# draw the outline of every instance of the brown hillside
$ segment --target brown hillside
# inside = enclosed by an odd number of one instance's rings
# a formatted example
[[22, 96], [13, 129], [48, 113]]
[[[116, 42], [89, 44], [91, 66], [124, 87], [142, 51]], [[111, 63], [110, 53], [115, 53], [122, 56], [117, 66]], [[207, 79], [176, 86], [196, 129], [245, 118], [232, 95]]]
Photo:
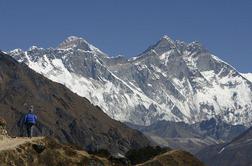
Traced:
[[[107, 166], [111, 165], [107, 159], [91, 155], [84, 151], [79, 151], [72, 148], [72, 147], [60, 144], [52, 139], [48, 138], [42, 138], [35, 138], [31, 139], [27, 138], [12, 138], [14, 139], [9, 138], [8, 140], [0, 141], [0, 145], [5, 146], [6, 149], [0, 149], [0, 158], [1, 166], [19, 166], [23, 165], [32, 166], [36, 165], [37, 166], [47, 166], [51, 165], [56, 166], [58, 165], [63, 166], [75, 166], [79, 165], [80, 166], [84, 165], [89, 166], [95, 165], [98, 166]], [[12, 146], [2, 143], [5, 142], [10, 142], [17, 146]]]
[[119, 152], [123, 153], [127, 151], [128, 149], [142, 147], [150, 144], [149, 140], [139, 132], [131, 129], [125, 125], [108, 117], [99, 107], [93, 105], [85, 98], [83, 98], [73, 93], [62, 85], [51, 81], [30, 69], [24, 64], [20, 64], [12, 58], [4, 53], [0, 53], [0, 116], [4, 118], [7, 122], [7, 128], [11, 136], [19, 136], [24, 134], [24, 130], [21, 119], [27, 111], [26, 104], [30, 105], [30, 104], [34, 105], [36, 115], [38, 115], [39, 121], [35, 130], [35, 134], [38, 136], [51, 136], [59, 140], [64, 143], [69, 143], [76, 144], [86, 149], [98, 149], [103, 148], [115, 153]]
[[180, 150], [173, 150], [166, 153], [159, 155], [148, 161], [142, 164], [136, 165], [139, 166], [204, 166], [204, 164], [199, 160], [191, 154], [188, 152]]

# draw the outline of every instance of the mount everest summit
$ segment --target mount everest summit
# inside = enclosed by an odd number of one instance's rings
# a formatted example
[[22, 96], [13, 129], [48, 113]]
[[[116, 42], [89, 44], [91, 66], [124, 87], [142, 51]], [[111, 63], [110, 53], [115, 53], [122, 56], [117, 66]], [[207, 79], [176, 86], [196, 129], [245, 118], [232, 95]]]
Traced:
[[214, 55], [198, 42], [187, 43], [180, 41], [175, 41], [167, 36], [163, 36], [159, 41], [137, 56], [129, 59], [123, 56], [111, 57], [103, 52], [80, 37], [70, 36], [56, 48], [41, 48], [34, 46], [25, 52], [18, 48], [8, 53], [17, 60], [26, 64], [32, 69], [50, 79], [64, 85], [74, 92], [81, 96], [88, 98], [93, 104], [101, 107], [104, 112], [114, 119], [140, 125], [148, 125], [160, 120], [177, 121], [182, 121], [190, 124], [217, 117], [230, 124], [242, 124], [250, 127], [252, 120], [252, 82], [231, 66]]

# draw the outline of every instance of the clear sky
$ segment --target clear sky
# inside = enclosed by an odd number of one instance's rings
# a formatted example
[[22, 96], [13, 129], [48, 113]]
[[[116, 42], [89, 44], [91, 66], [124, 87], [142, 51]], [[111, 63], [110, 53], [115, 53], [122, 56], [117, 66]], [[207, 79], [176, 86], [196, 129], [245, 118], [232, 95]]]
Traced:
[[25, 50], [32, 45], [36, 45], [42, 47], [56, 47], [62, 40], [71, 35], [81, 36], [94, 45], [111, 56], [121, 54], [129, 57], [134, 56], [145, 50], [148, 46], [156, 42], [165, 34], [172, 38], [189, 42], [196, 40], [201, 42], [206, 47], [217, 56], [226, 61], [242, 72], [252, 72], [252, 0], [0, 0], [0, 49], [5, 50], [10, 50], [16, 48], [21, 48]]

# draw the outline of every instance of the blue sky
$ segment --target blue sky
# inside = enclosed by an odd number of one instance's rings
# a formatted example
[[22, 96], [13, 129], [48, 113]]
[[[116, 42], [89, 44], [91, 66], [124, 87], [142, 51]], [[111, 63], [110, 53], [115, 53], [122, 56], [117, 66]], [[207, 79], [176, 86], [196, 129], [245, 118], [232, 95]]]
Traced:
[[252, 72], [252, 1], [250, 0], [150, 0], [65, 0], [43, 0], [39, 1], [31, 0], [0, 0], [0, 49], [5, 50], [10, 50], [16, 48], [26, 49], [34, 44], [41, 47], [56, 47], [62, 40], [71, 35], [81, 36], [105, 52], [112, 56], [120, 54], [130, 57], [138, 54], [157, 41], [165, 34], [172, 38], [190, 42], [195, 40], [199, 41], [212, 52], [219, 57], [229, 63], [242, 72]]

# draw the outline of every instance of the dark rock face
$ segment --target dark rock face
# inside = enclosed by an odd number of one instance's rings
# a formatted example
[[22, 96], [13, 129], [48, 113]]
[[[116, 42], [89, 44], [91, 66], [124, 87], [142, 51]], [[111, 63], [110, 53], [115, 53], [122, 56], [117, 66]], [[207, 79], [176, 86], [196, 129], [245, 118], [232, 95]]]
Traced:
[[46, 149], [46, 146], [42, 144], [33, 144], [32, 146], [35, 151], [40, 154], [41, 153]]
[[129, 149], [149, 145], [150, 143], [146, 137], [138, 131], [130, 129], [127, 126], [108, 117], [100, 108], [93, 105], [85, 98], [80, 97], [69, 90], [62, 85], [51, 81], [30, 69], [24, 64], [20, 64], [15, 60], [6, 54], [0, 53], [0, 74], [1, 78], [0, 85], [0, 116], [4, 118], [8, 123], [7, 128], [11, 136], [24, 135], [25, 127], [22, 122], [22, 118], [27, 111], [27, 105], [34, 105], [34, 109], [39, 119], [34, 131], [35, 135], [52, 136], [63, 142], [76, 144], [84, 148], [88, 148], [89, 147], [101, 149], [101, 148], [108, 149], [112, 152], [117, 152], [124, 153]]
[[220, 119], [216, 118], [211, 118], [210, 120], [206, 120], [199, 123], [193, 124], [194, 129], [196, 130], [202, 135], [206, 137], [207, 136], [211, 137], [217, 140], [222, 140], [220, 141], [228, 142], [247, 130], [247, 127], [246, 127], [242, 125], [231, 125], [224, 122]]
[[224, 144], [213, 145], [205, 148], [199, 152], [198, 152], [196, 156], [200, 159], [206, 164], [210, 166], [224, 165], [233, 166], [246, 166], [251, 165], [252, 161], [251, 157], [252, 145], [252, 130], [251, 128], [246, 131], [228, 143]]

